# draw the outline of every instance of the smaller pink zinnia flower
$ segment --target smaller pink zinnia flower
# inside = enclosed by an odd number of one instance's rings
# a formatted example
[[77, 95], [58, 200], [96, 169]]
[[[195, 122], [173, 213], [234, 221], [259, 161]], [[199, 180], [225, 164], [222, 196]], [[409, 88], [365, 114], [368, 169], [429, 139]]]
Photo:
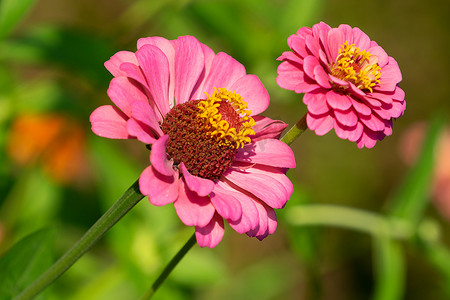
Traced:
[[296, 34], [290, 36], [287, 42], [292, 51], [285, 52], [277, 59], [283, 61], [278, 68], [277, 82], [280, 87], [304, 94], [303, 101], [307, 106], [307, 124], [309, 129], [314, 130], [317, 135], [324, 135], [333, 128], [338, 137], [356, 142], [359, 148], [372, 148], [378, 140], [392, 134], [392, 120], [402, 116], [405, 109], [404, 92], [396, 85], [401, 81], [402, 77], [396, 61], [385, 52], [375, 41], [371, 41], [369, 37], [358, 28], [353, 28], [348, 25], [341, 25], [337, 28], [333, 28], [322, 22], [310, 28], [306, 27], [300, 28]]
[[178, 216], [184, 224], [195, 227], [197, 241], [200, 246], [214, 247], [223, 239], [225, 219], [236, 232], [262, 239], [275, 231], [277, 223], [274, 209], [282, 208], [293, 192], [292, 184], [285, 174], [288, 169], [296, 166], [292, 150], [277, 138], [287, 125], [282, 122], [259, 116], [269, 105], [269, 95], [257, 76], [247, 74], [244, 66], [223, 52], [216, 54], [208, 47], [189, 35], [170, 41], [160, 37], [143, 38], [138, 41], [138, 49], [135, 53], [123, 51], [116, 54], [104, 64], [114, 76], [107, 93], [116, 106], [107, 105], [97, 108], [90, 117], [93, 132], [100, 136], [123, 139], [134, 138], [151, 145], [150, 161], [151, 165], [144, 170], [139, 179], [140, 190], [156, 207], [173, 203]]

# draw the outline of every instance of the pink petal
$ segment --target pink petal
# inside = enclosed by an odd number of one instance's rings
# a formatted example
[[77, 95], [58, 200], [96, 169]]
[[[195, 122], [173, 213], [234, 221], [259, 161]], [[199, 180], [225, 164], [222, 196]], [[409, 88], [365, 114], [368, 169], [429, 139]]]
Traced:
[[303, 58], [310, 54], [306, 51], [306, 46], [305, 37], [300, 36], [296, 35], [292, 35], [288, 37], [287, 42], [287, 43], [289, 47], [290, 48], [301, 57]]
[[332, 108], [342, 110], [347, 110], [351, 107], [352, 103], [348, 98], [348, 96], [336, 93], [335, 91], [331, 90], [326, 93], [326, 98], [327, 102]]
[[285, 175], [285, 171], [283, 171], [278, 168], [270, 166], [262, 165], [258, 165], [258, 164], [250, 168], [246, 169], [247, 173], [254, 174], [261, 174], [267, 176], [268, 176], [279, 182], [283, 186], [285, 191], [286, 191], [286, 198], [282, 201], [286, 201], [285, 202], [289, 199], [293, 192], [293, 185], [289, 178]]
[[392, 109], [390, 110], [390, 114], [391, 112], [393, 118], [397, 118], [403, 115], [404, 112], [406, 108], [406, 101], [394, 101], [392, 104]]
[[345, 111], [335, 110], [334, 112], [336, 119], [340, 124], [351, 127], [354, 126], [356, 126], [358, 119], [358, 117], [354, 110], [350, 108], [349, 110]]
[[399, 101], [403, 101], [405, 97], [405, 93], [401, 88], [397, 87], [396, 86], [394, 93], [392, 94], [392, 98]]
[[338, 56], [338, 52], [341, 46], [345, 41], [345, 38], [343, 33], [343, 31], [337, 28], [333, 28], [328, 31], [327, 45], [328, 43], [328, 49], [330, 53], [331, 57], [331, 61], [335, 61], [336, 57]]
[[334, 120], [333, 119], [329, 114], [319, 115], [314, 115], [308, 112], [307, 117], [307, 122], [308, 128], [315, 131], [316, 135], [322, 136], [323, 135], [329, 132], [333, 127]]
[[[273, 209], [266, 206], [265, 207], [267, 211], [268, 219], [268, 232], [269, 234], [273, 234], [276, 230], [277, 226], [277, 218], [274, 209]], [[258, 236], [257, 238], [261, 240], [260, 236], [259, 238]]]
[[282, 61], [286, 61], [290, 63], [298, 68], [299, 66], [303, 65], [303, 59], [293, 52], [289, 51], [285, 51], [287, 52], [283, 52], [281, 56], [277, 58], [277, 60]]
[[215, 185], [213, 192], [210, 195], [211, 201], [215, 208], [217, 212], [225, 219], [233, 221], [237, 221], [241, 219], [243, 211], [242, 212], [242, 207], [239, 200], [237, 200], [234, 196], [232, 192], [225, 189], [219, 185]]
[[155, 104], [162, 116], [164, 116], [168, 113], [169, 109], [169, 67], [168, 59], [160, 49], [155, 46], [149, 45], [144, 45], [135, 53], [147, 82], [149, 91]]
[[128, 62], [137, 65], [137, 60], [134, 53], [129, 51], [120, 51], [115, 54], [107, 61], [103, 64], [106, 68], [112, 75], [116, 77], [121, 76], [126, 76], [126, 73], [120, 69], [120, 65], [125, 62]]
[[146, 80], [144, 75], [140, 67], [136, 65], [131, 63], [125, 62], [120, 65], [120, 69], [127, 74], [125, 75], [130, 78], [135, 80], [142, 85], [142, 87], [148, 90], [148, 88]]
[[288, 61], [282, 63], [278, 66], [277, 71], [278, 75], [276, 79], [278, 85], [285, 89], [291, 90], [295, 90], [295, 88], [300, 82], [304, 82], [304, 72], [302, 71], [302, 67], [292, 63]]
[[160, 115], [155, 113], [153, 109], [149, 105], [148, 101], [135, 101], [131, 103], [131, 117], [142, 123], [147, 125], [156, 135], [154, 136], [162, 136], [163, 134], [158, 122]]
[[391, 57], [389, 57], [389, 62], [383, 69], [382, 67], [381, 74], [380, 83], [374, 88], [378, 91], [394, 91], [398, 83], [402, 80], [402, 76], [400, 70], [396, 61]]
[[169, 135], [164, 135], [153, 143], [150, 154], [150, 161], [152, 165], [157, 171], [163, 175], [168, 176], [173, 176], [174, 172], [173, 167], [173, 161], [169, 159], [166, 153], [166, 147], [169, 139]]
[[305, 40], [306, 46], [310, 53], [311, 54], [316, 57], [319, 57], [319, 54], [320, 46], [318, 38], [313, 36], [306, 36]]
[[315, 77], [314, 73], [314, 69], [316, 66], [320, 66], [320, 62], [317, 59], [317, 58], [311, 55], [309, 55], [304, 58], [303, 69], [306, 74], [312, 79], [316, 78]]
[[267, 91], [259, 79], [256, 75], [245, 75], [233, 83], [230, 87], [230, 91], [235, 91], [242, 96], [243, 100], [248, 104], [248, 107], [251, 111], [251, 117], [261, 113], [266, 110], [269, 105], [270, 100], [269, 95]]
[[339, 138], [346, 139], [353, 142], [357, 141], [361, 136], [364, 128], [364, 126], [359, 122], [354, 126], [351, 127], [345, 126], [336, 121], [335, 122], [334, 127], [336, 134]]
[[202, 90], [210, 95], [211, 95], [215, 88], [226, 88], [229, 90], [236, 90], [232, 86], [237, 80], [246, 75], [245, 69], [243, 65], [227, 54], [222, 51], [215, 56], [210, 69], [209, 73], [206, 78]]
[[247, 144], [242, 148], [238, 150], [234, 161], [246, 162], [251, 163], [255, 163], [277, 167], [282, 168], [295, 168], [296, 165], [294, 155], [290, 147], [285, 143], [275, 139], [266, 139], [258, 141], [248, 144]]
[[392, 97], [392, 95], [390, 95], [383, 93], [378, 92], [374, 92], [370, 94], [370, 97], [374, 97], [373, 98], [386, 104], [391, 104], [393, 100]]
[[335, 122], [334, 127], [336, 133], [339, 138], [346, 139], [353, 142], [357, 141], [361, 136], [364, 129], [364, 126], [359, 122], [354, 126], [350, 127], [346, 126], [343, 125], [338, 122]]
[[108, 138], [117, 139], [128, 139], [132, 137], [128, 133], [126, 126], [126, 124], [128, 117], [122, 112], [117, 108], [110, 105], [104, 105], [106, 106], [101, 106], [94, 110], [90, 116], [91, 128], [94, 133], [99, 136]]
[[178, 104], [191, 100], [191, 96], [200, 76], [204, 70], [204, 66], [205, 64], [203, 52], [201, 45], [195, 37], [189, 36], [183, 36], [178, 38], [176, 47], [175, 58], [175, 102]]
[[230, 169], [224, 173], [225, 178], [230, 181], [237, 186], [243, 189], [243, 191], [251, 193], [263, 201], [268, 205], [273, 208], [281, 208], [285, 205], [287, 198], [287, 192], [281, 183], [272, 177], [268, 176], [264, 174], [255, 174]]
[[328, 74], [325, 71], [321, 65], [317, 65], [314, 69], [314, 78], [319, 84], [321, 86], [324, 88], [328, 89], [332, 87], [330, 83]]
[[359, 28], [355, 27], [351, 29], [351, 34], [352, 38], [350, 39], [349, 40], [349, 44], [350, 44], [354, 43], [356, 47], [360, 47], [362, 49], [368, 49], [370, 46], [370, 38], [362, 31]]
[[315, 115], [319, 115], [323, 114], [328, 113], [330, 109], [329, 108], [327, 104], [326, 97], [323, 89], [319, 89], [321, 90], [316, 90], [305, 94], [303, 98], [303, 102], [307, 105], [308, 111]]
[[174, 202], [174, 206], [176, 210], [177, 214], [183, 223], [188, 226], [196, 226], [203, 227], [207, 225], [211, 220], [215, 212], [215, 209], [210, 200], [209, 197], [201, 197], [196, 193], [189, 190], [185, 185], [182, 179], [179, 179], [179, 192], [178, 199]]
[[377, 117], [373, 114], [369, 115], [371, 116], [364, 116], [360, 115], [359, 118], [363, 125], [364, 125], [368, 128], [373, 131], [383, 131], [385, 127], [384, 122], [382, 121]]
[[236, 200], [238, 200], [242, 209], [242, 214], [241, 218], [235, 221], [233, 220], [228, 220], [228, 222], [233, 229], [237, 232], [241, 234], [258, 227], [258, 211], [254, 203], [254, 200], [247, 195], [242, 193], [231, 187], [226, 183], [221, 181], [217, 181], [216, 187], [218, 185], [222, 188], [226, 190], [233, 195]]
[[255, 121], [255, 125], [253, 127], [254, 132], [255, 130], [255, 135], [250, 136], [251, 140], [255, 142], [262, 139], [271, 138], [279, 139], [283, 130], [287, 127], [287, 124], [281, 121], [277, 120], [273, 120], [267, 117], [262, 116], [258, 115], [253, 117]]
[[198, 245], [201, 247], [208, 247], [212, 249], [218, 245], [222, 239], [224, 234], [224, 223], [222, 218], [216, 214], [212, 219], [209, 224], [203, 227], [197, 226], [195, 228], [195, 233]]
[[214, 188], [214, 182], [211, 180], [198, 177], [190, 174], [183, 162], [179, 165], [179, 167], [183, 175], [184, 180], [187, 186], [191, 191], [195, 192], [199, 195], [198, 196], [202, 197], [206, 196], [210, 194]]
[[111, 80], [107, 93], [110, 98], [114, 104], [118, 107], [129, 117], [131, 116], [131, 103], [135, 101], [143, 101], [147, 102], [148, 99], [144, 92], [131, 82], [129, 78], [120, 76], [122, 77], [116, 77]]
[[156, 140], [156, 138], [153, 132], [149, 126], [135, 119], [132, 118], [127, 121], [127, 130], [130, 135], [135, 137], [140, 141], [147, 144], [153, 144]]
[[142, 173], [139, 179], [139, 184], [141, 193], [149, 197], [149, 201], [154, 205], [158, 206], [162, 206], [173, 202], [177, 199], [178, 195], [178, 173], [174, 172], [173, 176], [165, 176], [156, 171], [152, 166], [148, 166]]
[[385, 52], [383, 48], [377, 45], [378, 46], [373, 46], [367, 49], [368, 52], [378, 58], [378, 64], [380, 68], [383, 68], [388, 62], [388, 56], [386, 52]]
[[352, 105], [358, 113], [362, 115], [369, 116], [372, 112], [371, 108], [365, 104], [356, 99], [355, 99], [352, 97], [348, 96], [347, 98], [352, 102]]
[[167, 59], [169, 64], [169, 89], [168, 96], [170, 107], [174, 105], [173, 101], [174, 97], [175, 77], [175, 49], [170, 40], [160, 37], [149, 37], [147, 38], [142, 38], [138, 40], [137, 45], [138, 49], [145, 45], [152, 45], [157, 47], [163, 52]]
[[206, 99], [205, 89], [204, 84], [205, 86], [205, 80], [208, 75], [210, 72], [212, 64], [216, 55], [212, 49], [207, 46], [203, 44], [201, 44], [205, 60], [204, 72], [203, 72], [198, 81], [193, 94], [191, 97], [193, 99]]
[[258, 211], [259, 226], [255, 229], [248, 232], [247, 231], [247, 235], [251, 237], [260, 236], [267, 236], [268, 234], [268, 219], [267, 212], [262, 204], [258, 201], [254, 201], [254, 203]]
[[377, 134], [368, 130], [364, 130], [360, 138], [357, 142], [357, 145], [359, 149], [362, 149], [363, 147], [372, 148], [374, 147], [377, 141]]

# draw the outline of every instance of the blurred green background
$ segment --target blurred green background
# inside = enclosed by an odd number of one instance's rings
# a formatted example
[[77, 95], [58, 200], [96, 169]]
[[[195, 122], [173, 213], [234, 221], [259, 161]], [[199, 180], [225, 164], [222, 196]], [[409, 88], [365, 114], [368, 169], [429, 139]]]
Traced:
[[[8, 6], [15, 0], [0, 0], [0, 80], [0, 256], [24, 236], [44, 227], [35, 240], [50, 240], [46, 245], [37, 246], [34, 256], [45, 266], [65, 252], [137, 178], [148, 163], [148, 152], [138, 141], [119, 141], [100, 138], [90, 131], [89, 115], [98, 106], [111, 103], [106, 93], [111, 76], [102, 64], [119, 50], [135, 51], [137, 38], [149, 36], [162, 36], [171, 40], [181, 35], [193, 35], [217, 52], [227, 52], [245, 65], [248, 72], [259, 76], [271, 95], [271, 105], [264, 115], [293, 124], [306, 112], [301, 96], [278, 87], [275, 81], [278, 56], [288, 49], [285, 39], [300, 28], [324, 21], [333, 27], [343, 23], [360, 28], [397, 60], [404, 77], [400, 85], [406, 92], [407, 109], [405, 115], [394, 123], [394, 134], [370, 149], [359, 150], [354, 143], [339, 139], [332, 131], [321, 138], [308, 131], [292, 144], [298, 167], [288, 173], [295, 186], [295, 192], [285, 209], [277, 212], [279, 220], [278, 231], [262, 242], [234, 232], [228, 227], [222, 242], [213, 250], [194, 247], [155, 296], [155, 299], [372, 299], [374, 294], [377, 299], [449, 299], [449, 277], [436, 268], [436, 260], [427, 258], [415, 243], [401, 243], [404, 268], [394, 296], [383, 296], [374, 265], [376, 246], [370, 236], [347, 230], [325, 227], [294, 227], [285, 217], [289, 208], [306, 203], [337, 204], [385, 213], [392, 197], [410, 170], [401, 159], [400, 143], [403, 133], [418, 121], [429, 122], [438, 111], [445, 119], [450, 111], [448, 88], [450, 64], [450, 2], [446, 0], [430, 2], [414, 0], [393, 1], [277, 0], [155, 0], [151, 1], [111, 0], [23, 0], [25, 15], [10, 31], [6, 27]], [[136, 299], [148, 288], [165, 264], [186, 241], [193, 230], [182, 225], [172, 207], [153, 207], [145, 198], [88, 253], [42, 295], [42, 299]], [[425, 215], [435, 221], [441, 229], [444, 243], [450, 238], [449, 226], [432, 205], [427, 205]]]

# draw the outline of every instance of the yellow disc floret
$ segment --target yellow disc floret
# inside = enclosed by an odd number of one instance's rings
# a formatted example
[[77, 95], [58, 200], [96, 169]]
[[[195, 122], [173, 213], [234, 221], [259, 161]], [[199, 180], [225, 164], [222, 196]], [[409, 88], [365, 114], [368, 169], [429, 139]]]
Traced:
[[210, 97], [206, 92], [207, 99], [200, 101], [198, 105], [199, 111], [199, 117], [205, 119], [205, 127], [211, 136], [217, 138], [219, 143], [229, 145], [238, 148], [251, 141], [249, 136], [255, 134], [252, 128], [255, 124], [254, 119], [250, 116], [251, 112], [248, 108], [246, 103], [238, 93], [229, 91], [225, 88], [216, 89]]
[[333, 63], [331, 67], [332, 71], [331, 70], [332, 75], [340, 79], [352, 82], [357, 87], [362, 90], [366, 90], [373, 93], [373, 88], [376, 84], [380, 83], [379, 78], [381, 78], [381, 69], [378, 64], [378, 58], [370, 53], [355, 46], [355, 44], [349, 44], [346, 40], [339, 50], [339, 53], [336, 59], [335, 63]]

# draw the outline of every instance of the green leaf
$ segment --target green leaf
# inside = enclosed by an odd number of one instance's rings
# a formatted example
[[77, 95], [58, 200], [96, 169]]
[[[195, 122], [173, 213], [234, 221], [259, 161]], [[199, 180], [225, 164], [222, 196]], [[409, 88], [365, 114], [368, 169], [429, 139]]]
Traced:
[[30, 284], [50, 266], [52, 262], [52, 257], [51, 253], [53, 237], [53, 230], [47, 229], [41, 229], [25, 237], [12, 247], [0, 260], [0, 300], [10, 299], [15, 296]]
[[391, 209], [391, 215], [395, 217], [402, 218], [409, 220], [413, 223], [417, 223], [426, 207], [429, 202], [428, 195], [431, 178], [433, 173], [435, 146], [444, 123], [442, 118], [436, 117], [431, 123], [425, 140], [422, 147], [420, 156], [415, 166], [413, 167], [395, 196], [393, 202]]
[[374, 262], [376, 274], [376, 281], [374, 297], [375, 300], [391, 300], [402, 299], [404, 291], [404, 261], [400, 243], [397, 241], [390, 239], [387, 236], [381, 235], [379, 236], [374, 236]]
[[2, 0], [0, 3], [0, 39], [6, 37], [9, 33], [25, 14], [35, 2], [35, 0]]

